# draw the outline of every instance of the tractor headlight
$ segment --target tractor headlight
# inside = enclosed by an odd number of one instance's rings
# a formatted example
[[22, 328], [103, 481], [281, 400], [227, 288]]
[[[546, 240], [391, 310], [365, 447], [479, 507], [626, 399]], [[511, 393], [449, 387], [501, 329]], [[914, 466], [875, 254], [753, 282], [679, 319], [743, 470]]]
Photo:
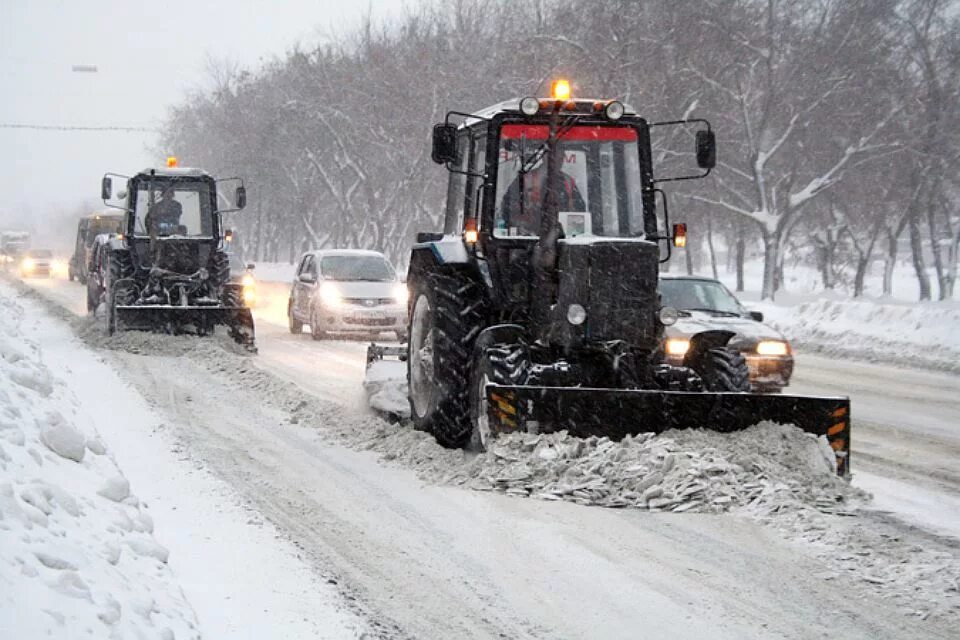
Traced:
[[520, 105], [520, 109], [523, 114], [529, 116], [533, 116], [538, 112], [540, 107], [538, 98], [533, 97], [526, 97], [521, 100]]
[[567, 316], [568, 321], [573, 325], [580, 325], [585, 322], [587, 315], [585, 308], [581, 305], [577, 304], [572, 304], [568, 307]]
[[604, 110], [605, 117], [612, 121], [617, 121], [625, 114], [625, 108], [622, 102], [614, 100], [607, 104]]
[[658, 315], [660, 322], [665, 326], [671, 326], [676, 323], [679, 318], [679, 312], [674, 307], [665, 306], [660, 309]]
[[690, 345], [690, 340], [683, 338], [669, 338], [665, 344], [665, 351], [668, 355], [677, 356], [684, 356], [689, 349]]
[[392, 293], [394, 299], [396, 303], [404, 305], [408, 302], [409, 294], [407, 287], [404, 283], [399, 283], [394, 286]]
[[757, 355], [768, 356], [783, 356], [789, 354], [789, 346], [785, 341], [771, 340], [766, 340], [758, 342], [756, 349]]
[[321, 285], [319, 292], [321, 301], [325, 306], [332, 307], [338, 307], [342, 301], [342, 296], [335, 286], [331, 282], [326, 282]]

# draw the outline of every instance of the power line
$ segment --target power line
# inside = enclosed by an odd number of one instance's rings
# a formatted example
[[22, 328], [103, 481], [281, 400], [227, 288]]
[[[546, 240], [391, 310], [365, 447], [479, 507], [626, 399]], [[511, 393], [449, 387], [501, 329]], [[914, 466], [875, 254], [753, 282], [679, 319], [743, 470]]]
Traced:
[[0, 123], [0, 128], [9, 129], [45, 130], [58, 131], [108, 131], [131, 132], [146, 132], [159, 133], [161, 129], [153, 127], [121, 126], [83, 126], [61, 125], [45, 125], [13, 123]]

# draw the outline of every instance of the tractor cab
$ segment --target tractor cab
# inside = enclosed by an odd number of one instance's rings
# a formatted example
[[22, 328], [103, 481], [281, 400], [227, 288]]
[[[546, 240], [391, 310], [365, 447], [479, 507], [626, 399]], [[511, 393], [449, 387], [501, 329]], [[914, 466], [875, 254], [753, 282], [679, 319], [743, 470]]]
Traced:
[[651, 147], [651, 128], [665, 125], [704, 126], [694, 137], [697, 162], [704, 171], [671, 179], [706, 177], [715, 157], [713, 134], [706, 120], [649, 123], [628, 106], [616, 100], [572, 99], [568, 83], [556, 82], [550, 98], [526, 98], [497, 105], [473, 115], [451, 112], [434, 130], [433, 160], [446, 165], [450, 173], [444, 233], [448, 236], [461, 233], [467, 252], [474, 252], [488, 272], [505, 322], [534, 325], [540, 341], [566, 349], [615, 339], [650, 353], [658, 348], [663, 333], [656, 293], [658, 263], [669, 257], [670, 243], [679, 235], [670, 229], [665, 201], [662, 220], [658, 219]]

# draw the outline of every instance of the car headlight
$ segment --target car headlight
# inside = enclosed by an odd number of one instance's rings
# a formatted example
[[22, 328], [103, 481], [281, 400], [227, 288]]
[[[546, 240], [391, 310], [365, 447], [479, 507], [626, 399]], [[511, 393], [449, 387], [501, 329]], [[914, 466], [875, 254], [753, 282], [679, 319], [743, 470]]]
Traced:
[[340, 305], [342, 301], [342, 296], [333, 283], [326, 282], [321, 285], [319, 292], [322, 304], [331, 307], [336, 307]]
[[35, 261], [31, 258], [25, 258], [21, 264], [22, 269], [26, 271], [32, 271], [35, 267]]
[[690, 340], [683, 338], [671, 338], [666, 341], [665, 350], [668, 355], [679, 356], [685, 355], [690, 346]]
[[765, 341], [761, 341], [757, 344], [756, 351], [758, 355], [767, 356], [781, 356], [788, 355], [790, 351], [787, 343], [783, 341], [773, 340], [769, 340]]
[[394, 286], [392, 293], [395, 300], [399, 304], [407, 304], [409, 297], [409, 291], [404, 283], [399, 283]]

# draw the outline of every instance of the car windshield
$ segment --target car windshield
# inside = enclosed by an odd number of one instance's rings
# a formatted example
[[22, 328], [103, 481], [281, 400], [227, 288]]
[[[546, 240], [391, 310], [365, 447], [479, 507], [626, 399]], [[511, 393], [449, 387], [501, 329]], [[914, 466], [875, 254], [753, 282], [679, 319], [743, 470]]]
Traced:
[[193, 181], [183, 181], [158, 180], [140, 183], [137, 190], [135, 204], [135, 235], [150, 235], [152, 230], [160, 236], [210, 237], [213, 233], [210, 194], [208, 183]]
[[32, 250], [27, 252], [26, 255], [32, 258], [51, 258], [53, 253], [49, 250], [41, 250]]
[[682, 310], [701, 310], [742, 315], [745, 311], [736, 299], [722, 283], [709, 280], [681, 279], [661, 279], [660, 284], [661, 301], [663, 305]]
[[[562, 173], [558, 193], [560, 220], [566, 237], [584, 236], [639, 237], [643, 232], [639, 162], [638, 134], [633, 127], [591, 126], [573, 126], [561, 134]], [[548, 127], [544, 125], [505, 124], [501, 129], [496, 201], [495, 236], [535, 236], [539, 235], [540, 213], [546, 190], [546, 161], [541, 149], [548, 136]]]
[[339, 281], [365, 281], [388, 282], [396, 279], [395, 270], [385, 258], [377, 256], [326, 256], [321, 261], [321, 274], [325, 279]]

